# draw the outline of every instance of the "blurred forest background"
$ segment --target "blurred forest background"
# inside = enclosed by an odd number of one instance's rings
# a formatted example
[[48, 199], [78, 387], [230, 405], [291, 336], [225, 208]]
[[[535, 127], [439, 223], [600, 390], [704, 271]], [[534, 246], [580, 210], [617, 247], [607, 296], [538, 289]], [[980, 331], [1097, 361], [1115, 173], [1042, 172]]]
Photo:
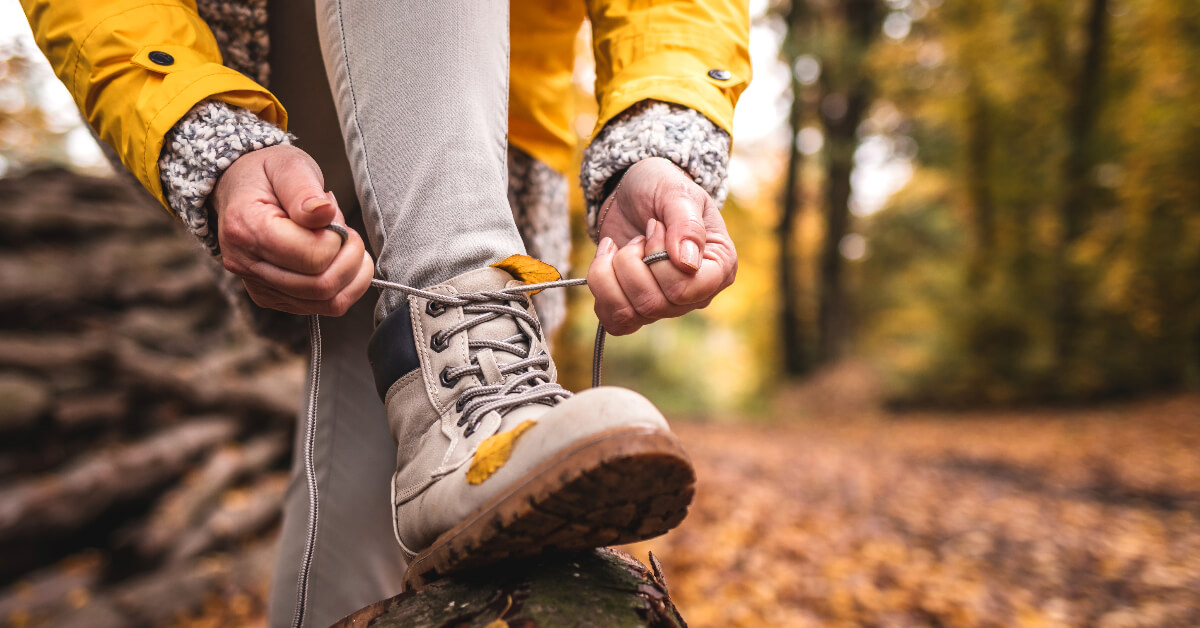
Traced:
[[[694, 512], [679, 530], [643, 546], [663, 557], [677, 603], [693, 626], [1200, 626], [1200, 103], [1200, 3], [1188, 0], [756, 0], [751, 2], [754, 81], [739, 105], [726, 217], [740, 254], [738, 282], [707, 309], [609, 341], [605, 381], [643, 391], [675, 419], [702, 477]], [[0, 438], [0, 625], [260, 625], [302, 376], [302, 359], [255, 339], [231, 316], [197, 250], [164, 213], [113, 173], [35, 46], [16, 1], [0, 0]], [[589, 293], [575, 289], [555, 356], [566, 386], [587, 386], [594, 324]], [[587, 28], [578, 37], [576, 129], [585, 138], [595, 121]], [[594, 248], [577, 227], [573, 276], [585, 271]], [[581, 200], [575, 192], [572, 219], [581, 227]]]
[[724, 209], [742, 257], [737, 285], [702, 315], [647, 329], [641, 351], [622, 353], [611, 372], [634, 374], [627, 381], [661, 381], [678, 409], [746, 406], [789, 379], [803, 377], [845, 358], [867, 361], [884, 379], [888, 398], [899, 404], [996, 404], [1085, 401], [1200, 387], [1200, 4], [1187, 0], [1081, 0], [1073, 1], [812, 0], [756, 6], [753, 42], [755, 79], [738, 109], [731, 200]]
[[[634, 343], [613, 343], [613, 381], [650, 382], [663, 403], [679, 411], [754, 409], [778, 385], [847, 358], [864, 360], [885, 378], [887, 396], [897, 403], [954, 404], [1083, 401], [1200, 387], [1200, 98], [1200, 5], [1188, 0], [1082, 0], [1054, 3], [1000, 0], [942, 4], [943, 0], [816, 0], [752, 4], [754, 81], [739, 107], [728, 217], [742, 256], [738, 283], [703, 314], [654, 326]], [[64, 90], [48, 75], [14, 8], [8, 10], [0, 93], [0, 173], [14, 174], [50, 164], [96, 171], [104, 168]], [[581, 38], [577, 75], [580, 135], [585, 138], [594, 120], [586, 29]], [[590, 305], [580, 290], [571, 351], [585, 351]], [[575, 268], [585, 268], [592, 249], [581, 238]], [[587, 381], [572, 370], [572, 384]]]

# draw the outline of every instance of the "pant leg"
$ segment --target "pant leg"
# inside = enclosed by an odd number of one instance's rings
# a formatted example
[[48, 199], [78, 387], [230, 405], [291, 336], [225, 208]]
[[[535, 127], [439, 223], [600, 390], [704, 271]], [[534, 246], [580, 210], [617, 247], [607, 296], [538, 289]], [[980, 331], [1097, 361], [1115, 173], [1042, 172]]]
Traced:
[[[314, 453], [320, 504], [318, 535], [311, 568], [305, 626], [326, 626], [357, 609], [399, 593], [406, 564], [394, 537], [390, 507], [390, 480], [395, 468], [396, 449], [389, 431], [385, 410], [374, 389], [373, 378], [365, 356], [368, 337], [372, 330], [372, 300], [364, 299], [342, 318], [322, 318], [323, 352]], [[304, 425], [301, 417], [291, 477], [285, 498], [282, 532], [270, 594], [268, 616], [271, 627], [289, 627], [295, 611], [298, 571], [307, 533], [308, 497], [302, 455]]]
[[[387, 279], [422, 287], [525, 251], [507, 202], [506, 157], [508, 65], [508, 0], [454, 0], [432, 3], [421, 0], [317, 0], [318, 30], [347, 148], [379, 273]], [[391, 310], [403, 295], [385, 293], [378, 316]]]
[[[372, 298], [366, 298], [342, 318], [322, 318], [324, 356], [314, 457], [318, 480], [321, 516], [308, 593], [307, 626], [325, 626], [353, 611], [399, 592], [406, 565], [393, 536], [390, 507], [390, 479], [395, 467], [395, 449], [387, 425], [385, 410], [375, 391], [366, 355], [366, 344], [372, 329]], [[287, 105], [291, 120], [290, 128], [299, 135], [301, 146], [318, 161], [328, 189], [335, 191], [350, 227], [362, 230], [351, 173], [338, 124], [337, 113], [325, 81], [322, 56], [313, 45], [317, 38], [315, 4], [288, 0], [269, 0], [272, 78], [271, 88]], [[306, 537], [309, 504], [301, 454], [306, 408], [302, 408], [298, 421], [296, 446], [269, 600], [268, 622], [274, 627], [290, 626], [295, 612], [297, 579]]]

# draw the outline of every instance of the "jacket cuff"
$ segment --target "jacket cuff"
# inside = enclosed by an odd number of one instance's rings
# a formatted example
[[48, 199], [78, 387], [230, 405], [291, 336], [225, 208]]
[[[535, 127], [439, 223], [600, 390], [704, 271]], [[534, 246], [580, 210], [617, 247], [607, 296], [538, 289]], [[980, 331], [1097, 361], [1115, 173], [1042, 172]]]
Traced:
[[730, 149], [730, 135], [697, 111], [675, 104], [646, 100], [629, 108], [611, 120], [595, 137], [583, 154], [580, 178], [586, 204], [588, 233], [594, 241], [598, 240], [597, 212], [610, 190], [609, 182], [639, 161], [653, 157], [667, 158], [681, 168], [712, 197], [718, 206], [722, 205], [727, 194], [726, 181]]
[[168, 207], [204, 245], [211, 254], [220, 255], [215, 214], [210, 211], [208, 200], [220, 175], [242, 155], [271, 146], [291, 143], [292, 136], [245, 109], [209, 99], [197, 104], [167, 132], [158, 162], [162, 186]]

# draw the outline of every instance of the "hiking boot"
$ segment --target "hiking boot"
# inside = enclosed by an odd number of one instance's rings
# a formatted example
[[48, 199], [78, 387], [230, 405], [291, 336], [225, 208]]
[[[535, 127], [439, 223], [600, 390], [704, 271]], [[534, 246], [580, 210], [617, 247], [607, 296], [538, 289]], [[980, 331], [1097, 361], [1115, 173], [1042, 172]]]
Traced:
[[[467, 273], [426, 290], [461, 299], [450, 304], [414, 296], [380, 323], [370, 343], [371, 362], [399, 452], [392, 487], [395, 536], [410, 562], [405, 587], [420, 586], [442, 574], [551, 550], [571, 551], [644, 540], [662, 534], [682, 521], [693, 495], [694, 473], [688, 458], [658, 409], [642, 396], [628, 390], [602, 386], [573, 395], [556, 384], [556, 371], [531, 302], [525, 293], [500, 293], [503, 288], [524, 285], [505, 269], [489, 267]], [[523, 255], [519, 266], [554, 269]]]

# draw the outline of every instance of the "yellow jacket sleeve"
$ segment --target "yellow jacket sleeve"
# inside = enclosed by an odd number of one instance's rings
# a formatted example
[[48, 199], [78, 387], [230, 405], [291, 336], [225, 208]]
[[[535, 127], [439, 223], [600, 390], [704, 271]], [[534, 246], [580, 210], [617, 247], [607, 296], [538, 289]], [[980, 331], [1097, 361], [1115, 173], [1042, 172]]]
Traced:
[[575, 60], [575, 39], [585, 17], [582, 2], [557, 0], [523, 0], [511, 2], [510, 35], [509, 139], [512, 144], [558, 171], [566, 174], [571, 163], [576, 137], [571, 125], [574, 109], [573, 69]]
[[267, 121], [286, 128], [286, 112], [272, 93], [240, 73], [224, 66], [213, 35], [198, 14], [194, 2], [187, 0], [20, 0], [38, 44], [73, 97], [81, 113], [102, 140], [114, 149], [125, 165], [155, 197], [165, 204], [157, 164], [165, 133], [196, 104], [208, 97], [245, 108]]
[[596, 64], [596, 93], [599, 109], [596, 131], [627, 108], [643, 100], [651, 99], [678, 104], [700, 112], [731, 135], [734, 106], [751, 79], [751, 69], [748, 49], [749, 31], [748, 7], [745, 0], [587, 0], [588, 13], [593, 29], [593, 45]]

